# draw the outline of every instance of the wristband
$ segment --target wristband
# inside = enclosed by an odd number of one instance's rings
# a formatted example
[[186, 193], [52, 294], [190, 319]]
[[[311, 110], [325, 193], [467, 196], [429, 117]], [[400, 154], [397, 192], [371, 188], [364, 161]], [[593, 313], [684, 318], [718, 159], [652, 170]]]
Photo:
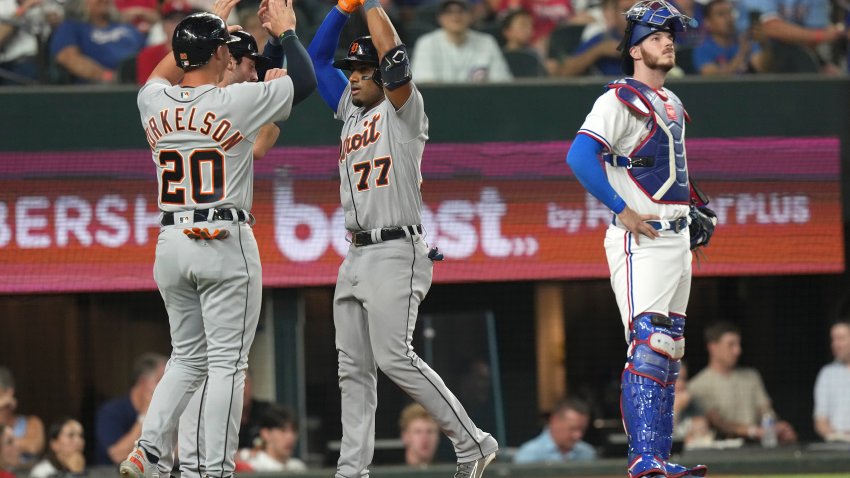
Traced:
[[821, 43], [825, 40], [826, 36], [826, 34], [825, 30], [815, 30], [814, 33], [814, 38], [813, 43], [817, 44]]
[[22, 6], [20, 6], [15, 10], [14, 15], [16, 17], [23, 17], [26, 13], [27, 10]]
[[284, 40], [290, 37], [296, 37], [297, 39], [297, 35], [295, 33], [294, 29], [290, 29], [285, 31], [279, 36], [280, 43], [282, 44]]
[[109, 70], [104, 70], [100, 77], [101, 82], [108, 83], [113, 81], [115, 75], [113, 71]]
[[367, 11], [373, 8], [382, 6], [381, 5], [380, 0], [366, 0], [363, 4], [364, 10]]

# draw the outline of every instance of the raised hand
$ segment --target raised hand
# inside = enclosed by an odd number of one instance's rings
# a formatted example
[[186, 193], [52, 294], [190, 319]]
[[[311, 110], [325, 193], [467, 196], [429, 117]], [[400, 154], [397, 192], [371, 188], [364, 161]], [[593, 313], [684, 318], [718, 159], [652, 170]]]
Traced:
[[221, 18], [226, 22], [232, 11], [239, 2], [241, 0], [215, 0], [211, 12]]
[[263, 23], [262, 26], [271, 34], [278, 37], [286, 31], [295, 29], [296, 25], [296, 19], [293, 7], [293, 0], [263, 0], [258, 13]]
[[287, 75], [287, 70], [280, 68], [273, 68], [268, 70], [267, 70], [265, 74], [264, 81], [269, 81], [283, 77]]

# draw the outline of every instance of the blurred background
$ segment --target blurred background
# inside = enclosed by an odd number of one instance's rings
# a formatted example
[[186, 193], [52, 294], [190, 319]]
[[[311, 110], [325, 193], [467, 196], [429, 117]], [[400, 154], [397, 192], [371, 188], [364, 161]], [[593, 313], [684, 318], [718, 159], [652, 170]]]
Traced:
[[[414, 346], [454, 390], [477, 423], [500, 439], [505, 467], [524, 443], [558, 428], [560, 412], [569, 408], [582, 419], [563, 419], [571, 442], [584, 441], [594, 452], [582, 474], [620, 473], [626, 446], [619, 418], [619, 379], [625, 359], [625, 344], [601, 243], [611, 212], [585, 192], [564, 162], [571, 141], [603, 87], [620, 72], [616, 46], [627, 1], [513, 0], [383, 1], [410, 50], [431, 128], [423, 162], [423, 220], [429, 244], [439, 247], [447, 259], [435, 265], [433, 286], [421, 308]], [[167, 315], [151, 275], [158, 223], [155, 171], [135, 105], [137, 86], [170, 48], [165, 40], [183, 15], [210, 7], [202, 1], [0, 0], [0, 426], [19, 457], [0, 455], [0, 468], [28, 477], [42, 462], [79, 454], [86, 470], [105, 470], [133, 439], [135, 423], [170, 351]], [[712, 363], [710, 326], [724, 322], [739, 345], [731, 366], [756, 371], [768, 401], [756, 403], [742, 434], [716, 424], [696, 386], [681, 405], [683, 418], [697, 418], [677, 425], [677, 452], [711, 462], [761, 457], [749, 471], [804, 469], [850, 472], [850, 323], [850, 280], [846, 265], [847, 186], [850, 155], [850, 81], [847, 62], [847, 3], [836, 0], [683, 2], [678, 7], [700, 21], [700, 27], [678, 39], [678, 67], [667, 83], [688, 109], [687, 148], [690, 173], [710, 196], [720, 222], [715, 237], [696, 264], [686, 329], [688, 374], [693, 379]], [[242, 424], [243, 472], [260, 451], [281, 457], [282, 471], [334, 466], [341, 434], [331, 303], [337, 270], [347, 247], [338, 195], [338, 125], [316, 94], [294, 110], [275, 147], [255, 165], [254, 210], [264, 272], [263, 312], [249, 363], [251, 380]], [[451, 444], [429, 426], [418, 441], [406, 436], [408, 397], [381, 375], [375, 465], [453, 463]], [[299, 36], [306, 46], [332, 2], [296, 0]], [[439, 33], [478, 39], [498, 54], [435, 48], [427, 39]], [[256, 18], [257, 2], [242, 0], [233, 19], [266, 43]], [[357, 13], [346, 27], [340, 47], [367, 31]], [[288, 438], [274, 451], [268, 431], [286, 430]], [[816, 403], [816, 380], [823, 396], [844, 396], [838, 402]], [[567, 443], [563, 461], [580, 460]], [[409, 450], [418, 446], [424, 458], [411, 460]], [[833, 420], [827, 429], [816, 418]]]

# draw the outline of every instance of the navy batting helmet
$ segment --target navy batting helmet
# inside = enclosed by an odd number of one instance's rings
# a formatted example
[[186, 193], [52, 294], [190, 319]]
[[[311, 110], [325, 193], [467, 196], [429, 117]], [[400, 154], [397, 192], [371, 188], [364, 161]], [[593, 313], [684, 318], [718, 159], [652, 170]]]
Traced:
[[370, 36], [364, 36], [354, 40], [350, 45], [347, 56], [334, 62], [333, 67], [340, 69], [353, 70], [352, 64], [357, 63], [363, 63], [379, 67], [379, 62], [378, 53], [374, 45]]
[[664, 0], [642, 0], [633, 5], [628, 11], [624, 13], [628, 22], [623, 39], [618, 48], [623, 54], [622, 68], [625, 73], [630, 75], [634, 73], [634, 63], [629, 52], [630, 48], [638, 44], [653, 33], [662, 31], [671, 33], [675, 39], [676, 34], [697, 26], [696, 21], [678, 11], [676, 7]]
[[239, 41], [239, 37], [234, 37], [229, 34], [225, 22], [219, 17], [211, 13], [203, 12], [189, 15], [180, 22], [175, 29], [172, 39], [172, 50], [178, 66], [183, 69], [197, 67], [207, 64], [219, 46], [231, 42]]
[[237, 59], [245, 57], [253, 59], [258, 69], [268, 68], [271, 62], [270, 58], [264, 56], [259, 53], [257, 42], [251, 34], [245, 31], [235, 31], [232, 35], [238, 38], [238, 41], [228, 43], [229, 50], [232, 56]]

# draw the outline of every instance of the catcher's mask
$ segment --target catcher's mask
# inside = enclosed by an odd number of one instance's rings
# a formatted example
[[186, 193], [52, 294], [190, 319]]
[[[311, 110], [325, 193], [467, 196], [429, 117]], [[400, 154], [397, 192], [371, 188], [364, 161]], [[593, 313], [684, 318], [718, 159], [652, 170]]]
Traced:
[[698, 25], [695, 20], [679, 12], [676, 7], [664, 0], [641, 0], [624, 13], [627, 19], [627, 25], [623, 39], [618, 47], [622, 54], [622, 69], [625, 74], [630, 75], [634, 73], [634, 63], [629, 52], [630, 48], [638, 44], [653, 33], [661, 31], [672, 33], [675, 41], [676, 33], [681, 33], [690, 28], [694, 28]]

